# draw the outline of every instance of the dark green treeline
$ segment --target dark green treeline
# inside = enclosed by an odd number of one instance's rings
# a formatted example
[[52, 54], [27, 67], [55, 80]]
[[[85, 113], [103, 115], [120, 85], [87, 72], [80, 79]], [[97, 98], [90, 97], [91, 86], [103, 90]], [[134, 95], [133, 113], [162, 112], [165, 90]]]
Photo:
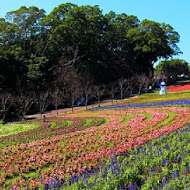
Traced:
[[140, 21], [136, 16], [125, 14], [127, 13], [117, 14], [112, 11], [106, 14], [103, 13], [98, 6], [79, 6], [70, 3], [66, 3], [54, 8], [50, 14], [46, 15], [45, 11], [34, 6], [28, 8], [24, 6], [15, 11], [8, 12], [5, 18], [0, 18], [0, 92], [12, 92], [16, 97], [27, 92], [39, 94], [51, 89], [71, 89], [77, 86], [76, 81], [82, 81], [87, 85], [87, 81], [91, 81], [93, 85], [105, 85], [123, 78], [128, 79], [134, 76], [143, 74], [147, 76], [153, 76], [153, 64], [160, 58], [167, 58], [179, 53], [179, 49], [176, 44], [179, 42], [179, 34], [168, 24], [147, 20]]

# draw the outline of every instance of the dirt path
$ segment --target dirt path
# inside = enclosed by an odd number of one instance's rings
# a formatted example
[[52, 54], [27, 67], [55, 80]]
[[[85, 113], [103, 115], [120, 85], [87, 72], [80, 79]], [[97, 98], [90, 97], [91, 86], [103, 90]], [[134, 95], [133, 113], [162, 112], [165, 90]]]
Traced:
[[[63, 114], [67, 114], [72, 113], [72, 108], [65, 108], [61, 109], [58, 109], [58, 113], [59, 115]], [[26, 119], [34, 119], [41, 118], [42, 116], [39, 112], [38, 114], [28, 115], [25, 116]], [[52, 111], [48, 111], [45, 113], [47, 117], [54, 116], [58, 115], [57, 114], [57, 111], [55, 110], [50, 110]], [[100, 105], [102, 106], [100, 107], [105, 106], [112, 105], [112, 101], [110, 100], [105, 100], [103, 101], [102, 101]], [[75, 113], [78, 112], [83, 111], [87, 108], [85, 106], [82, 106], [78, 107], [74, 107], [74, 111]], [[97, 102], [96, 104], [88, 105], [88, 109], [96, 107], [98, 107], [98, 106]], [[116, 104], [118, 102], [122, 102], [119, 100], [115, 100], [114, 99], [113, 104]], [[122, 99], [124, 100], [131, 99], [129, 98], [125, 98], [127, 99]], [[133, 97], [130, 98], [136, 98], [137, 96]]]

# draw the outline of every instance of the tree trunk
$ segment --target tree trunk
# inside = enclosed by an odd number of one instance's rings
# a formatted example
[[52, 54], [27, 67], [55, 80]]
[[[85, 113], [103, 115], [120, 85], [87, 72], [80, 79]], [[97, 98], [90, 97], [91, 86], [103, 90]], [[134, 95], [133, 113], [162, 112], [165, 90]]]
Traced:
[[74, 106], [72, 104], [72, 114], [74, 111]]
[[131, 89], [130, 94], [130, 98], [132, 96], [132, 92], [133, 92]]
[[121, 89], [121, 102], [123, 98], [123, 89]]
[[25, 114], [23, 114], [22, 120], [25, 120]]
[[139, 88], [138, 95], [140, 95], [141, 89], [142, 88]]
[[3, 112], [3, 119], [2, 117], [3, 121], [5, 120], [6, 112]]
[[57, 116], [58, 116], [58, 110], [56, 105], [55, 107]]
[[87, 106], [88, 103], [86, 98], [85, 102], [86, 110], [87, 112], [87, 108], [88, 104]]
[[100, 107], [100, 96], [98, 99], [98, 107]]

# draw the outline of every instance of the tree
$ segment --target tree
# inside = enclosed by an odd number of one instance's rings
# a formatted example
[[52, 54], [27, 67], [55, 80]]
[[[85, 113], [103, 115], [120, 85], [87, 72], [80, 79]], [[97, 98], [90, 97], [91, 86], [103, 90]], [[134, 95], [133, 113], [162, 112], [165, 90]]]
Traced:
[[45, 11], [34, 6], [32, 6], [28, 8], [24, 6], [20, 7], [17, 11], [11, 11], [6, 14], [6, 19], [12, 26], [14, 33], [14, 39], [17, 43], [22, 49], [25, 53], [30, 53], [27, 55], [31, 55], [32, 51], [30, 50], [36, 50], [32, 54], [37, 55], [36, 51], [38, 51], [38, 45], [42, 44], [41, 43], [41, 41], [39, 37], [42, 33], [41, 21], [45, 18]]
[[152, 91], [153, 85], [154, 84], [152, 84], [154, 79], [153, 78], [151, 79], [150, 77], [144, 76], [144, 80], [143, 78], [144, 82], [144, 85], [145, 93], [147, 93], [149, 88], [149, 84], [151, 86], [150, 93]]
[[[161, 58], [168, 58], [181, 52], [177, 46], [179, 39], [179, 35], [170, 25], [153, 21], [147, 20], [140, 21], [136, 16], [123, 13], [117, 14], [112, 11], [107, 14], [103, 14], [103, 11], [97, 6], [80, 6], [70, 3], [66, 3], [54, 8], [50, 14], [46, 15], [44, 10], [33, 6], [29, 7], [22, 6], [17, 10], [8, 12], [5, 18], [0, 18], [0, 90], [9, 92], [13, 91], [18, 98], [19, 92], [16, 86], [17, 82], [21, 81], [23, 89], [27, 89], [30, 85], [29, 93], [35, 92], [39, 95], [50, 90], [49, 87], [53, 84], [52, 81], [62, 81], [66, 84], [68, 97], [73, 107], [76, 97], [85, 96], [90, 97], [90, 89], [82, 85], [76, 84], [75, 80], [81, 80], [81, 76], [89, 75], [94, 79], [93, 83], [97, 86], [106, 85], [121, 78], [125, 79], [134, 77], [135, 74], [140, 75], [144, 73], [146, 76], [153, 75], [154, 70], [153, 66], [156, 61]], [[133, 86], [129, 85], [123, 85], [132, 93], [135, 82], [133, 82]], [[126, 89], [122, 87], [121, 100]], [[75, 93], [71, 86], [79, 88]], [[68, 106], [68, 98], [63, 102]], [[86, 88], [83, 92], [81, 86]]]
[[112, 106], [113, 104], [113, 100], [115, 96], [115, 93], [118, 91], [117, 82], [111, 82], [108, 86], [108, 90], [107, 90], [110, 96], [112, 101]]
[[49, 91], [44, 91], [46, 92], [40, 92], [39, 94], [35, 95], [35, 100], [39, 110], [41, 114], [44, 114], [51, 101], [50, 99], [50, 95]]
[[123, 78], [122, 78], [118, 80], [118, 83], [120, 91], [120, 95], [121, 101], [123, 99], [123, 95], [125, 88], [125, 86], [127, 82], [127, 80]]
[[[22, 83], [26, 85], [33, 83], [37, 86], [41, 84], [45, 77], [50, 74], [47, 71], [47, 65], [48, 60], [44, 53], [46, 48], [46, 44], [49, 42], [46, 36], [45, 28], [41, 25], [41, 21], [45, 18], [45, 11], [36, 7], [32, 6], [28, 8], [24, 6], [15, 11], [11, 11], [7, 13], [5, 19], [1, 19], [0, 24], [0, 52], [2, 52], [0, 59], [1, 63], [3, 63], [3, 75], [7, 77], [5, 77], [5, 82], [7, 86], [13, 88], [16, 86], [17, 80], [22, 80]], [[9, 80], [12, 80], [11, 85], [9, 84]]]
[[126, 82], [127, 82], [128, 89], [130, 97], [131, 97], [134, 90], [136, 86], [136, 77], [134, 76], [130, 78], [128, 78]]
[[4, 120], [6, 116], [6, 114], [10, 107], [13, 103], [13, 98], [12, 94], [11, 94], [7, 92], [2, 92], [0, 95], [1, 105], [3, 113], [3, 115], [2, 119]]
[[34, 99], [33, 95], [29, 92], [28, 92], [24, 91], [26, 92], [21, 92], [15, 99], [15, 103], [19, 110], [20, 116], [22, 113], [22, 116], [25, 120], [25, 116], [33, 104], [34, 103]]
[[133, 71], [135, 71], [135, 73], [144, 73], [148, 75], [151, 71], [153, 75], [153, 66], [156, 61], [161, 58], [168, 58], [172, 56], [172, 55], [176, 55], [180, 53], [179, 49], [176, 44], [179, 42], [179, 34], [169, 25], [167, 25], [163, 23], [161, 24], [157, 22], [148, 20], [143, 20], [138, 27], [129, 29], [127, 36], [129, 40], [130, 54], [131, 59], [130, 60], [134, 62], [133, 65]]
[[156, 66], [155, 71], [155, 76], [161, 75], [163, 76], [164, 74], [167, 78], [171, 77], [175, 79], [176, 79], [178, 75], [184, 74], [185, 75], [189, 74], [189, 65], [185, 60], [179, 59], [173, 59], [169, 60], [162, 61]]
[[52, 103], [55, 107], [57, 114], [58, 116], [58, 106], [62, 104], [63, 102], [64, 96], [64, 92], [62, 91], [58, 88], [57, 87], [51, 95], [52, 99]]
[[74, 110], [74, 105], [77, 99], [81, 98], [81, 97], [83, 94], [83, 88], [81, 78], [74, 66], [73, 67], [69, 67], [65, 68], [64, 77], [65, 98], [66, 96], [68, 101], [72, 109], [72, 113]]
[[74, 83], [70, 85], [68, 89], [69, 92], [68, 93], [70, 97], [71, 106], [72, 110], [73, 113], [74, 111], [74, 104], [79, 97], [81, 97], [81, 87], [78, 85], [80, 84]]
[[83, 91], [85, 98], [85, 102], [86, 110], [87, 112], [88, 106], [87, 108], [88, 104], [89, 96], [92, 94], [93, 90], [92, 86], [93, 84], [93, 80], [90, 74], [89, 73], [85, 73], [83, 77], [82, 78], [82, 85]]
[[137, 81], [136, 85], [138, 88], [138, 95], [140, 95], [142, 89], [144, 86], [147, 93], [149, 81], [148, 77], [144, 74], [140, 74], [142, 75], [137, 75], [136, 77]]
[[100, 107], [101, 96], [102, 97], [104, 95], [105, 91], [105, 85], [97, 85], [99, 86], [95, 85], [93, 88], [94, 94], [93, 92], [94, 97], [98, 100], [98, 107]]

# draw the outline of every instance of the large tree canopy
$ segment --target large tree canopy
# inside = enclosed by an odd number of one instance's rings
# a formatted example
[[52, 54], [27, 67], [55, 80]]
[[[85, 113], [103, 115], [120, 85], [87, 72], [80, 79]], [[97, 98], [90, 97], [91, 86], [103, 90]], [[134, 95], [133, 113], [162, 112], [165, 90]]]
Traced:
[[189, 74], [189, 65], [185, 60], [179, 59], [173, 59], [169, 60], [162, 61], [156, 66], [155, 71], [155, 75], [160, 76], [164, 76], [168, 78], [169, 77], [176, 78], [178, 74], [179, 75], [183, 75], [182, 74], [186, 75]]
[[176, 44], [179, 40], [179, 36], [170, 25], [161, 24], [156, 22], [147, 20], [143, 20], [138, 27], [132, 28], [128, 31], [127, 36], [129, 40], [130, 44], [130, 48], [132, 57], [131, 56], [131, 61], [134, 62], [134, 69], [137, 73], [142, 72], [146, 73], [150, 71], [154, 72], [153, 71], [153, 64], [160, 58], [167, 58], [174, 54], [178, 54], [179, 50]]
[[[32, 111], [39, 110], [42, 114], [48, 106], [67, 106], [69, 105], [73, 107], [76, 100], [82, 97], [95, 97], [99, 101], [106, 91], [104, 87], [110, 85], [112, 99], [118, 91], [118, 85], [121, 93], [121, 100], [125, 93], [132, 94], [136, 89], [140, 94], [143, 87], [147, 86], [150, 81], [147, 76], [153, 76], [154, 70], [153, 66], [156, 61], [161, 58], [168, 58], [181, 52], [177, 46], [179, 39], [179, 34], [168, 24], [147, 20], [140, 21], [136, 16], [124, 13], [118, 14], [112, 11], [106, 14], [97, 6], [80, 6], [70, 3], [62, 4], [55, 8], [47, 15], [44, 10], [33, 6], [29, 7], [22, 6], [18, 10], [12, 11], [7, 13], [5, 18], [0, 18], [0, 100], [7, 100], [0, 103], [0, 114], [6, 115], [9, 108], [13, 109], [14, 113], [22, 114], [24, 116], [32, 105]], [[181, 69], [181, 67], [176, 66], [176, 69]], [[51, 100], [56, 98], [56, 102]], [[62, 97], [64, 93], [64, 100]]]
[[0, 19], [0, 68], [1, 89], [14, 89], [18, 83], [24, 86], [31, 86], [32, 89], [39, 90], [46, 89], [52, 82], [64, 77], [65, 72], [69, 72], [65, 67], [72, 67], [77, 74], [87, 73], [94, 79], [94, 83], [99, 84], [108, 83], [116, 80], [120, 78], [127, 78], [131, 77], [135, 74], [144, 74], [148, 75], [153, 74], [153, 64], [160, 58], [167, 58], [180, 52], [177, 46], [179, 39], [179, 34], [170, 25], [148, 20], [139, 21], [138, 17], [131, 15], [123, 14], [117, 14], [112, 11], [106, 14], [103, 13], [98, 6], [79, 6], [70, 3], [66, 3], [54, 8], [50, 14], [46, 15], [44, 10], [33, 6], [28, 8], [24, 6], [15, 11], [8, 12], [5, 18]]

